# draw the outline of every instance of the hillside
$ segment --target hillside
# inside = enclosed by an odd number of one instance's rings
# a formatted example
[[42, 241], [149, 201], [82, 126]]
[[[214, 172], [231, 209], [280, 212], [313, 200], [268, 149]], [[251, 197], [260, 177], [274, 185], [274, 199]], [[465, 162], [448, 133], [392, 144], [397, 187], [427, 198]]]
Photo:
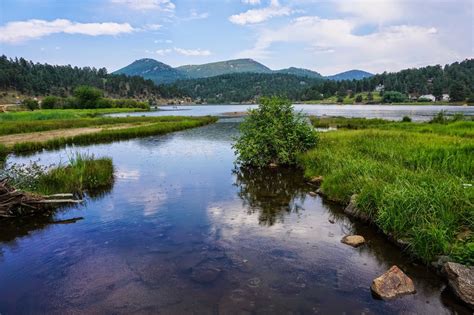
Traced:
[[168, 65], [150, 58], [146, 58], [144, 59], [140, 59], [135, 61], [131, 64], [114, 72], [114, 74], [124, 74], [128, 76], [140, 76], [146, 79], [151, 80], [157, 84], [170, 83], [180, 79], [185, 79], [186, 77], [182, 72]]
[[326, 76], [327, 79], [340, 81], [343, 80], [360, 80], [366, 78], [372, 77], [373, 75], [374, 74], [365, 71], [359, 70], [350, 70], [344, 72], [329, 76]]
[[292, 67], [284, 69], [272, 71], [275, 73], [288, 74], [299, 76], [301, 77], [318, 78], [323, 78], [321, 74], [317, 72], [310, 70], [302, 68], [301, 68]]
[[250, 102], [254, 101], [261, 96], [267, 96], [278, 95], [287, 97], [293, 100], [299, 100], [306, 89], [321, 79], [303, 78], [299, 76], [277, 73], [234, 73], [206, 78], [194, 79], [178, 81], [173, 85], [185, 95], [197, 100], [201, 100], [205, 102], [212, 103], [245, 102]]
[[238, 59], [234, 60], [231, 60], [211, 63], [199, 65], [186, 65], [175, 68], [180, 71], [189, 78], [203, 78], [221, 75], [225, 74], [249, 72], [254, 73], [271, 73], [272, 71], [267, 67], [262, 64], [255, 61], [251, 59]]

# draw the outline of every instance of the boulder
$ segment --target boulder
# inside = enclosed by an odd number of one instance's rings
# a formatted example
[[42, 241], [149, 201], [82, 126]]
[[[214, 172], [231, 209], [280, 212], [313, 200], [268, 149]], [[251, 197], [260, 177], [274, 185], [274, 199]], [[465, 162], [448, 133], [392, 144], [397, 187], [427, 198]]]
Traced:
[[347, 235], [342, 238], [341, 242], [345, 244], [349, 245], [353, 247], [357, 247], [360, 246], [365, 243], [365, 240], [363, 236], [357, 235]]
[[469, 305], [470, 307], [474, 309], [474, 267], [468, 267], [457, 263], [451, 262], [447, 262], [444, 266], [443, 270], [447, 276], [449, 286], [459, 298]]
[[372, 292], [378, 297], [384, 299], [392, 299], [403, 295], [412, 294], [416, 292], [413, 282], [404, 272], [394, 265], [386, 272], [384, 274], [373, 280], [371, 287]]
[[309, 195], [314, 197], [318, 195], [316, 192], [311, 191], [310, 190]]
[[368, 215], [362, 212], [356, 207], [356, 203], [357, 195], [355, 194], [353, 195], [352, 195], [349, 203], [345, 209], [344, 210], [345, 213], [349, 215], [364, 221], [369, 221], [370, 219]]

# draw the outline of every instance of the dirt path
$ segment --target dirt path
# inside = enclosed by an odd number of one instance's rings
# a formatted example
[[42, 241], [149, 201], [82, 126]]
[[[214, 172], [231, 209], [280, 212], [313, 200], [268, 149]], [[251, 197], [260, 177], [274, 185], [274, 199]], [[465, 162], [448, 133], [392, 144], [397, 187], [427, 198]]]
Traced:
[[28, 133], [14, 134], [12, 135], [0, 136], [0, 144], [7, 146], [11, 146], [16, 143], [27, 142], [45, 142], [52, 139], [59, 138], [64, 138], [71, 137], [79, 135], [99, 132], [103, 130], [113, 130], [130, 128], [140, 126], [149, 125], [151, 124], [139, 124], [136, 123], [132, 124], [125, 124], [111, 125], [104, 127], [88, 127], [82, 128], [60, 129], [55, 130], [38, 132]]

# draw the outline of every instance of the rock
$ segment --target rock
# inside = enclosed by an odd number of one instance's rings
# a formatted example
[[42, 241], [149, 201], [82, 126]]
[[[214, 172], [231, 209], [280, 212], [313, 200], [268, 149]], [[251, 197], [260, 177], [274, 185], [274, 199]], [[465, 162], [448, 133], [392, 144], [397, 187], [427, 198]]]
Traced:
[[309, 195], [314, 197], [318, 195], [316, 192], [311, 191], [308, 193]]
[[369, 221], [369, 218], [367, 214], [363, 213], [358, 209], [357, 210], [356, 203], [357, 195], [355, 194], [353, 195], [352, 195], [349, 203], [345, 209], [344, 210], [345, 213], [349, 215], [364, 221]]
[[431, 262], [431, 264], [436, 270], [441, 271], [446, 263], [450, 261], [450, 257], [445, 255], [439, 255], [435, 261]]
[[323, 180], [323, 176], [318, 176], [314, 177], [310, 179], [310, 183], [319, 185], [321, 184]]
[[198, 268], [193, 268], [193, 270], [191, 274], [191, 278], [196, 282], [203, 284], [208, 284], [214, 282], [219, 276], [221, 272], [221, 270], [217, 268], [211, 267], [196, 267]]
[[474, 267], [468, 267], [457, 263], [451, 262], [447, 262], [444, 266], [443, 270], [447, 276], [449, 286], [459, 298], [469, 305], [470, 307], [474, 309]]
[[379, 277], [373, 280], [371, 287], [372, 292], [378, 297], [384, 299], [392, 299], [403, 295], [412, 294], [416, 292], [413, 282], [404, 272], [394, 265], [389, 270]]
[[348, 245], [355, 247], [357, 247], [365, 243], [365, 240], [363, 236], [357, 235], [347, 235], [342, 238], [341, 242]]
[[275, 163], [270, 163], [269, 166], [271, 168], [275, 168], [279, 166]]

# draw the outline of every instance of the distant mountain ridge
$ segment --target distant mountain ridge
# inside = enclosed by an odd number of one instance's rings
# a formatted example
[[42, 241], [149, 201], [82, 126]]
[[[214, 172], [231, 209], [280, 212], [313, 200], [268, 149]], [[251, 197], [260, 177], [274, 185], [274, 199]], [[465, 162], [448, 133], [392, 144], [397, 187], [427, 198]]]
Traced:
[[373, 74], [362, 70], [350, 70], [344, 72], [329, 76], [326, 76], [327, 79], [340, 81], [341, 80], [351, 80], [356, 79], [354, 80], [359, 80], [373, 76]]
[[252, 59], [237, 59], [210, 63], [199, 65], [185, 65], [174, 68], [168, 65], [153, 59], [147, 58], [143, 58], [135, 61], [129, 65], [114, 72], [114, 74], [123, 74], [131, 76], [140, 76], [153, 81], [157, 84], [163, 84], [172, 83], [178, 80], [206, 78], [227, 74], [242, 73], [284, 74], [293, 75], [300, 77], [316, 79], [347, 80], [360, 79], [372, 76], [372, 74], [361, 70], [353, 70], [327, 77], [324, 77], [317, 72], [308, 69], [292, 67], [279, 70], [272, 70], [266, 66]]

